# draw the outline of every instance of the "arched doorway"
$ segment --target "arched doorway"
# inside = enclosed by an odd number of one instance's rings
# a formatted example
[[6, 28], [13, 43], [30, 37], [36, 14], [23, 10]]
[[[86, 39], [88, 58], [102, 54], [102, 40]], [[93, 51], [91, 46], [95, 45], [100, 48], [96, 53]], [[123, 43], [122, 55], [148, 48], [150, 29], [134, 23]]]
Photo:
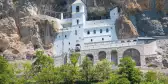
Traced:
[[104, 59], [106, 59], [106, 52], [105, 51], [101, 51], [98, 53], [98, 57], [100, 61]]
[[94, 56], [91, 54], [87, 54], [86, 56], [93, 62], [94, 62]]
[[75, 51], [76, 52], [80, 52], [81, 47], [80, 44], [76, 44]]
[[136, 62], [136, 66], [141, 66], [140, 59], [140, 52], [136, 49], [130, 48], [132, 49], [126, 49], [128, 50], [124, 51], [123, 57], [131, 56], [134, 61]]
[[112, 50], [111, 53], [111, 60], [116, 66], [118, 63], [118, 52], [116, 50]]

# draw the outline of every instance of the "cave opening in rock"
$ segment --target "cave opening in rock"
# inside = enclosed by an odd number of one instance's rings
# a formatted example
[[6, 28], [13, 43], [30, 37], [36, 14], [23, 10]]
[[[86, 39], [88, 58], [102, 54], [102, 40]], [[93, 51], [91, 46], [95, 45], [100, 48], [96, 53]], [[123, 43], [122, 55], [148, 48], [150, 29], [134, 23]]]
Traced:
[[13, 50], [12, 53], [14, 54], [18, 54], [20, 52], [17, 50]]

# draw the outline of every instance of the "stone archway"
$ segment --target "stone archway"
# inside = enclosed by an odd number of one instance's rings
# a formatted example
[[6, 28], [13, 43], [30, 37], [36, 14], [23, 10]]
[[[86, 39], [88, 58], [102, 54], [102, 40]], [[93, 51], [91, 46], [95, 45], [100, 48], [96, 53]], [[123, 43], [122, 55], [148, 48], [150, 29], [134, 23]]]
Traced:
[[106, 59], [106, 52], [105, 51], [101, 51], [98, 53], [98, 57], [100, 61], [104, 59]]
[[93, 62], [94, 62], [94, 56], [91, 54], [87, 54], [86, 56]]
[[127, 49], [125, 52], [124, 50], [123, 57], [131, 56], [134, 61], [136, 62], [136, 66], [141, 66], [140, 57], [140, 53], [137, 49], [131, 48], [132, 49]]
[[76, 52], [80, 52], [81, 51], [81, 47], [80, 44], [76, 44], [75, 51]]
[[116, 66], [118, 63], [118, 52], [116, 50], [112, 50], [111, 53], [111, 60]]

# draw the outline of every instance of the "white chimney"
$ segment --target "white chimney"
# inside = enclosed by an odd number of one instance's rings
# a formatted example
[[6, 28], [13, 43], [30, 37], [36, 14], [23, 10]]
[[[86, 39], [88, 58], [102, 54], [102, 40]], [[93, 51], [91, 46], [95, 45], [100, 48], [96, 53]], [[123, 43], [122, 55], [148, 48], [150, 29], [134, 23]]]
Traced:
[[63, 14], [62, 12], [61, 15], [61, 20], [64, 19]]

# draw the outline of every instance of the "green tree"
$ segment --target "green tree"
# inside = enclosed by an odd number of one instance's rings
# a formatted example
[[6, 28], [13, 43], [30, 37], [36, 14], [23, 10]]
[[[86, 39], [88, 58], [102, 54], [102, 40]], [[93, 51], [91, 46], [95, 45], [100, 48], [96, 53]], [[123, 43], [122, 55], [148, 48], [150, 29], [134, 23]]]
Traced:
[[106, 60], [103, 60], [98, 63], [97, 64], [95, 70], [95, 71], [97, 75], [96, 78], [97, 76], [97, 80], [104, 81], [102, 80], [106, 80], [110, 78], [110, 74], [112, 71], [112, 63], [105, 59]]
[[117, 84], [117, 81], [119, 77], [119, 75], [113, 72], [114, 73], [110, 73], [110, 78], [102, 83], [100, 84]]
[[[34, 78], [33, 80], [31, 70], [32, 69], [31, 64], [30, 62], [25, 62], [27, 63], [18, 63], [20, 64], [17, 63], [13, 64], [15, 74], [16, 78], [14, 84], [23, 84], [31, 82], [34, 82]], [[20, 67], [21, 66], [23, 67]]]
[[165, 84], [167, 84], [168, 82], [168, 76], [162, 73], [158, 73], [157, 76], [159, 82]]
[[145, 74], [146, 82], [152, 82], [156, 80], [157, 80], [157, 73], [150, 71], [149, 71]]
[[130, 84], [130, 81], [126, 78], [118, 78], [118, 80], [116, 80], [116, 84]]
[[33, 74], [32, 76], [36, 82], [36, 83], [51, 84], [55, 83], [55, 82], [60, 78], [56, 76], [56, 72], [57, 73], [55, 66], [54, 68], [54, 61], [50, 56], [44, 55], [46, 54], [42, 51], [37, 51], [36, 54], [36, 58], [35, 62], [33, 62], [31, 71]]
[[32, 65], [32, 69], [35, 74], [41, 72], [43, 68], [52, 67], [54, 67], [54, 61], [51, 57], [44, 54], [44, 52], [39, 50], [39, 51], [36, 52], [36, 57], [35, 61]]
[[130, 84], [130, 81], [126, 78], [120, 78], [120, 75], [119, 75], [114, 72], [110, 74], [110, 79], [109, 79], [104, 82], [99, 84]]
[[81, 75], [84, 80], [88, 82], [91, 81], [93, 81], [95, 73], [94, 75], [94, 71], [95, 69], [92, 62], [88, 57], [85, 57], [82, 63], [81, 68]]
[[121, 78], [127, 78], [131, 83], [132, 84], [140, 83], [141, 82], [142, 72], [137, 68], [135, 68], [136, 64], [135, 63], [132, 59], [131, 57], [126, 57], [120, 60], [120, 61], [118, 74], [121, 75]]
[[70, 57], [71, 62], [75, 67], [77, 63], [80, 55], [79, 53], [72, 53]]
[[80, 79], [79, 74], [79, 68], [80, 67], [69, 64], [65, 64], [67, 65], [61, 65], [63, 66], [59, 67], [59, 74], [58, 74], [60, 78], [61, 76], [62, 82], [62, 83], [67, 84], [74, 84], [74, 82]]
[[56, 68], [52, 66], [52, 67], [43, 68], [41, 72], [38, 74], [36, 74], [38, 75], [33, 78], [36, 80], [36, 83], [41, 84], [58, 84], [62, 82], [62, 80], [59, 74], [61, 73], [59, 72], [58, 68]]
[[8, 61], [3, 58], [5, 57], [0, 56], [0, 83], [3, 84], [8, 84], [13, 82], [14, 80], [13, 81], [14, 75], [13, 69], [12, 66], [7, 62]]

